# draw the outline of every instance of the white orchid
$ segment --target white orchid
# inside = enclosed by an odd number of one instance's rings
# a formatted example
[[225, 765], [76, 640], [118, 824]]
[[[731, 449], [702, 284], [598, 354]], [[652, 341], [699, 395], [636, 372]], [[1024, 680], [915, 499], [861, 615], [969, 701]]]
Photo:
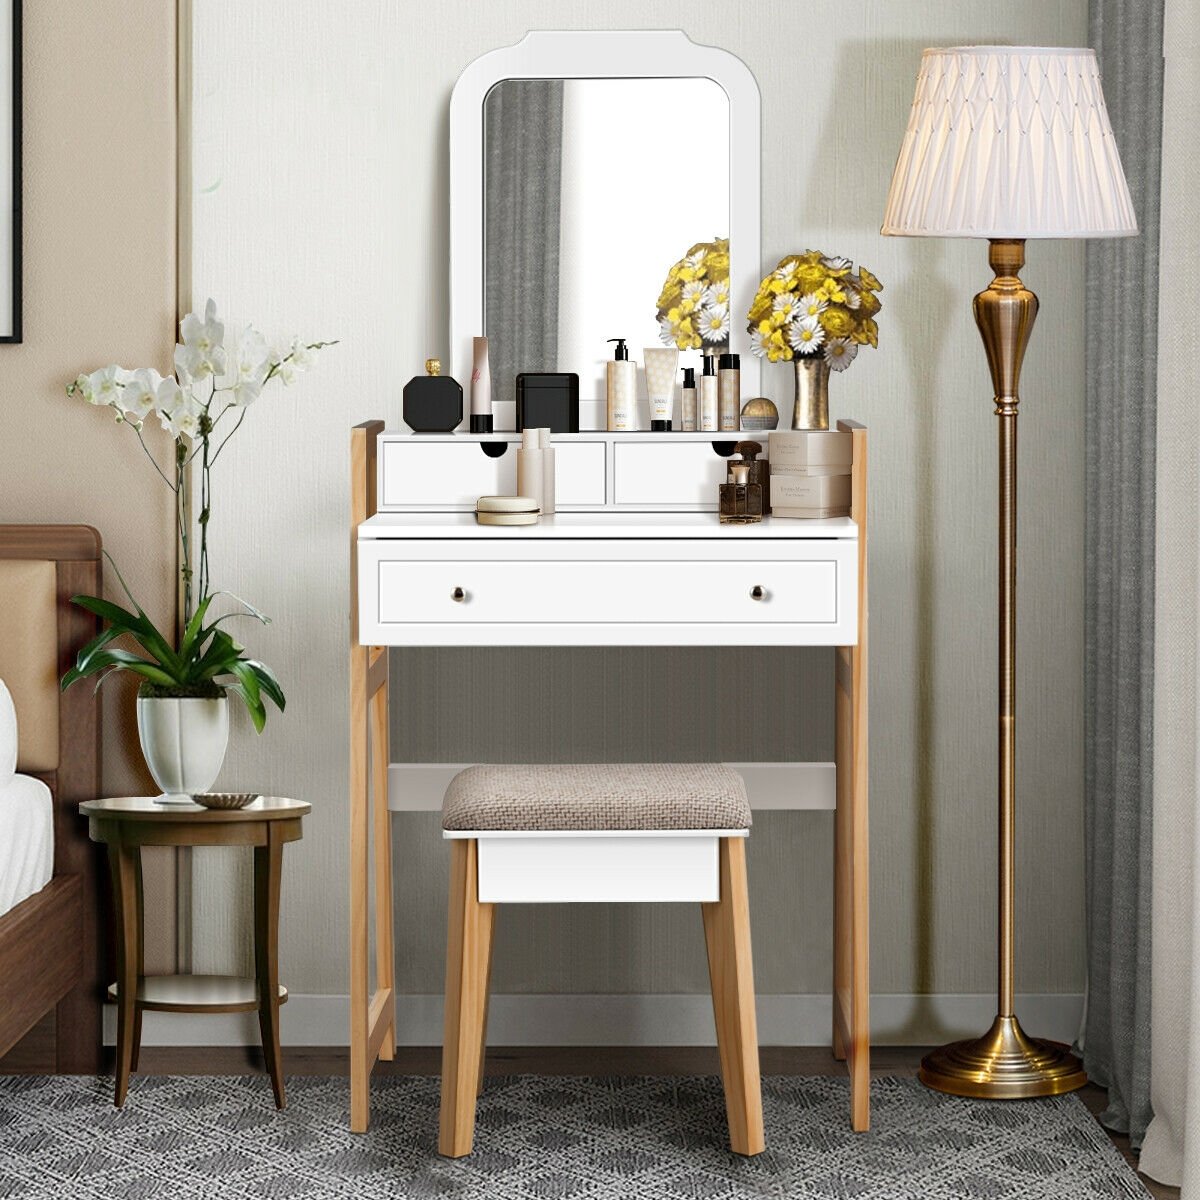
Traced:
[[169, 377], [161, 381], [156, 393], [154, 406], [163, 429], [175, 438], [184, 437], [194, 439], [200, 429], [200, 419], [205, 407], [196, 397], [190, 386], [181, 386], [176, 379]]
[[207, 302], [203, 319], [194, 313], [187, 314], [181, 323], [182, 345], [176, 347], [175, 363], [190, 379], [197, 380], [212, 376], [219, 376], [225, 373], [227, 357], [224, 345], [224, 324], [218, 319], [215, 302], [210, 298]]
[[157, 391], [163, 380], [159, 372], [151, 368], [142, 368], [131, 372], [115, 403], [118, 408], [119, 418], [138, 426], [154, 406]]
[[264, 337], [251, 326], [247, 326], [239, 335], [227, 375], [221, 381], [218, 390], [226, 395], [229, 403], [239, 407], [246, 407], [257, 399], [261, 392], [272, 366], [271, 355]]
[[92, 372], [89, 377], [88, 402], [97, 406], [116, 406], [118, 402], [128, 372], [117, 365], [113, 364]]

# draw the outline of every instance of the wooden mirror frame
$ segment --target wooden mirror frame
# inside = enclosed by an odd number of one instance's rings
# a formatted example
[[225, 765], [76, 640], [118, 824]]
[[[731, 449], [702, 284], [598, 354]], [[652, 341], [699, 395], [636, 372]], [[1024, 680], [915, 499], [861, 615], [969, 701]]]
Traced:
[[[755, 78], [744, 62], [728, 51], [692, 42], [683, 31], [584, 31], [531, 31], [517, 44], [486, 53], [468, 65], [453, 88], [450, 106], [450, 358], [453, 376], [466, 386], [472, 372], [472, 338], [484, 331], [484, 211], [483, 100], [497, 82], [515, 79], [654, 78], [710, 78], [726, 92], [730, 104], [729, 227], [731, 262], [731, 351], [741, 354], [742, 391], [747, 397], [761, 394], [760, 360], [750, 354], [744, 319], [761, 278], [760, 206], [760, 96]], [[581, 400], [581, 428], [602, 428], [603, 401]], [[515, 404], [505, 400], [494, 405], [497, 430], [515, 429]], [[631, 134], [654, 132], [650, 126]]]

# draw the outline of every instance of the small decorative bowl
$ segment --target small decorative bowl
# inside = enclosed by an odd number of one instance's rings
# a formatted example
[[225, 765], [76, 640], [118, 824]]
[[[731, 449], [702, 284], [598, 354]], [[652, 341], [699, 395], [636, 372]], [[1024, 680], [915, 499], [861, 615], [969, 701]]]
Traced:
[[259, 793], [239, 792], [208, 792], [192, 794], [191, 799], [197, 804], [209, 809], [222, 810], [240, 810], [259, 798]]
[[778, 409], [772, 401], [763, 397], [756, 397], [747, 401], [741, 411], [741, 429], [749, 431], [764, 431], [773, 430], [778, 427], [779, 417]]

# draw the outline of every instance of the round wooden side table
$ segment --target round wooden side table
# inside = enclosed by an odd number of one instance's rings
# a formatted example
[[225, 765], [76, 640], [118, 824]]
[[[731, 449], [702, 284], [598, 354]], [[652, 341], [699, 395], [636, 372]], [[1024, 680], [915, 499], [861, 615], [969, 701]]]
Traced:
[[[277, 1108], [284, 1108], [285, 1097], [279, 1036], [279, 1005], [287, 999], [287, 990], [279, 984], [277, 955], [279, 904], [283, 844], [302, 838], [302, 817], [312, 810], [308, 803], [281, 797], [261, 796], [240, 810], [216, 810], [193, 804], [163, 805], [148, 797], [105, 798], [81, 803], [80, 812], [89, 819], [89, 838], [106, 844], [112, 874], [118, 979], [108, 990], [118, 1007], [115, 1105], [124, 1106], [131, 1071], [136, 1069], [143, 1011], [192, 1012], [258, 1012], [264, 1057], [272, 1082]], [[177, 975], [143, 976], [143, 915], [141, 846], [253, 846], [254, 855], [254, 910], [255, 978]]]

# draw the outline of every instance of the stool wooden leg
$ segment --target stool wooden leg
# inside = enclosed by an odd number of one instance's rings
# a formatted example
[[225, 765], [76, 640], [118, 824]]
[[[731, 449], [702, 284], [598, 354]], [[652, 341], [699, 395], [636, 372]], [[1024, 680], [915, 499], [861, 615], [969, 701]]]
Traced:
[[116, 913], [116, 931], [118, 1006], [116, 1072], [114, 1103], [119, 1108], [125, 1104], [134, 1054], [135, 1039], [139, 1033], [136, 1020], [139, 977], [142, 968], [139, 953], [142, 914], [140, 909], [138, 883], [140, 848], [115, 841], [108, 844], [108, 854], [113, 880], [113, 896]]
[[451, 842], [451, 870], [439, 1143], [439, 1154], [455, 1158], [471, 1153], [480, 1076], [488, 966], [494, 912], [492, 904], [481, 904], [478, 899], [477, 842], [473, 839], [460, 839]]
[[702, 904], [714, 1013], [721, 1062], [731, 1147], [736, 1154], [756, 1155], [765, 1149], [755, 1006], [744, 838], [721, 838], [719, 851], [720, 901]]
[[256, 973], [259, 995], [259, 1024], [265, 1063], [270, 1076], [277, 1108], [282, 1109], [286, 1103], [280, 1043], [278, 977], [278, 929], [283, 842], [278, 839], [275, 822], [268, 824], [268, 845], [254, 847], [254, 908]]
[[483, 971], [483, 979], [484, 993], [478, 1071], [477, 1095], [482, 1093], [484, 1084], [488, 1021], [490, 1002], [491, 972], [495, 925], [495, 905], [487, 905], [490, 911], [487, 921], [485, 954], [486, 962]]

